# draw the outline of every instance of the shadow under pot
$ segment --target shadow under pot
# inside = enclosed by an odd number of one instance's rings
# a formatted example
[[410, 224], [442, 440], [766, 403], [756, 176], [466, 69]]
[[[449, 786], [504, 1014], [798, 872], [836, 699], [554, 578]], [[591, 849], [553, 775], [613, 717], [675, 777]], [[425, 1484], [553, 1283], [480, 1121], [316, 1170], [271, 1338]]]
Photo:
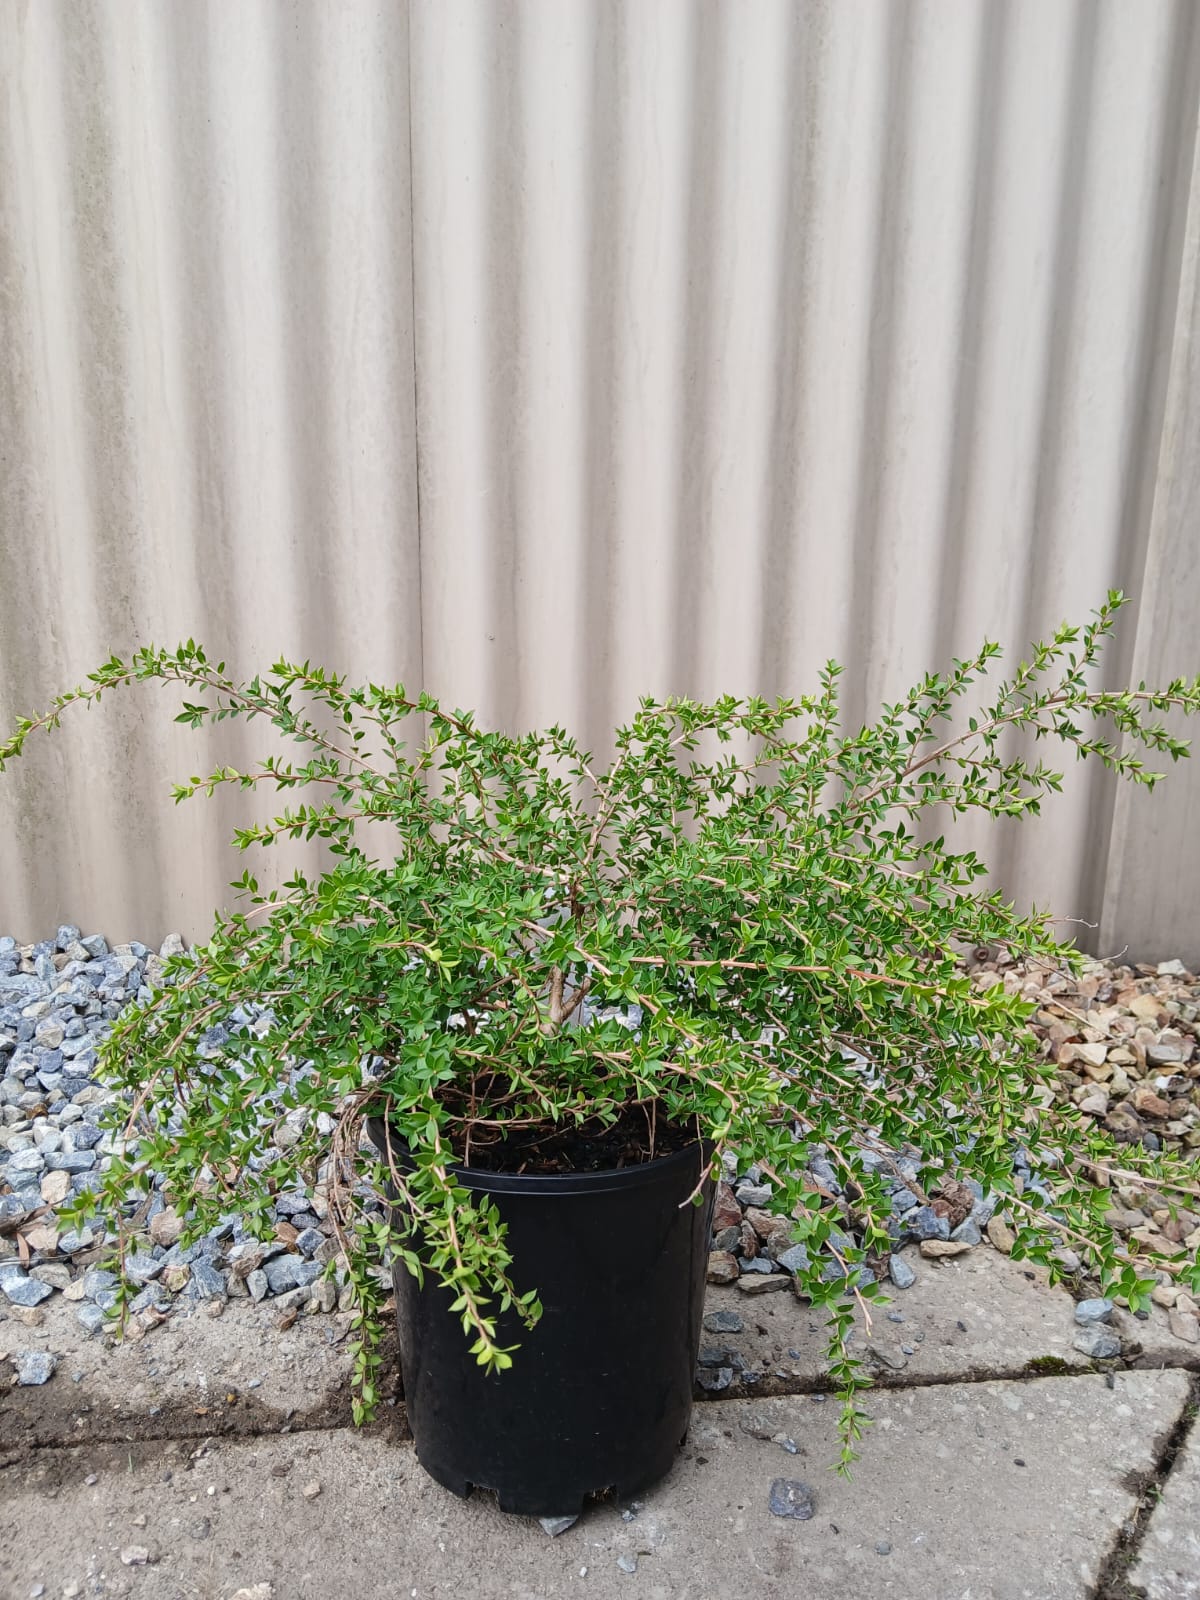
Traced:
[[[427, 1274], [423, 1288], [400, 1262], [393, 1272], [405, 1403], [419, 1462], [435, 1480], [462, 1497], [475, 1487], [494, 1491], [505, 1512], [545, 1517], [575, 1514], [589, 1495], [611, 1491], [619, 1498], [632, 1497], [668, 1473], [688, 1428], [701, 1329], [713, 1187], [705, 1175], [698, 1204], [687, 1202], [698, 1186], [706, 1153], [698, 1142], [667, 1156], [613, 1170], [552, 1175], [507, 1173], [455, 1167], [461, 1185], [494, 1201], [507, 1228], [512, 1280], [521, 1293], [536, 1286], [544, 1311], [535, 1329], [527, 1330], [511, 1310], [498, 1319], [498, 1343], [517, 1346], [509, 1371], [487, 1374], [472, 1355], [449, 1291]], [[369, 1119], [368, 1133], [386, 1162], [388, 1133], [381, 1119]], [[409, 1163], [397, 1137], [390, 1156], [399, 1171]]]

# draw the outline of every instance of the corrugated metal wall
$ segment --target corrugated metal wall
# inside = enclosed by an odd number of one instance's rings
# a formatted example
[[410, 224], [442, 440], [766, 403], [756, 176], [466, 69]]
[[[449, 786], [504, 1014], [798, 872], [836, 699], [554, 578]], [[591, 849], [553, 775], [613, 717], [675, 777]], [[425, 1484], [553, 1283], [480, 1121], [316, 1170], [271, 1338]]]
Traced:
[[[1120, 583], [1136, 596], [1113, 673], [1194, 671], [1200, 662], [1192, 487], [1200, 458], [1195, 361], [1200, 10], [1189, 0], [809, 1], [409, 0], [242, 0], [0, 0], [0, 720], [36, 706], [110, 650], [192, 634], [247, 671], [281, 651], [428, 687], [509, 727], [566, 719], [594, 745], [642, 692], [803, 691], [829, 654], [846, 661], [849, 720], [989, 634], [1019, 646]], [[0, 927], [33, 936], [67, 916], [124, 935], [201, 929], [232, 870], [224, 809], [171, 808], [166, 779], [197, 767], [202, 752], [156, 701], [94, 712], [0, 781]], [[1096, 924], [1088, 943], [1200, 957], [1200, 766], [1142, 806], [1083, 769], [1043, 820], [995, 837], [990, 852], [1010, 892]]]

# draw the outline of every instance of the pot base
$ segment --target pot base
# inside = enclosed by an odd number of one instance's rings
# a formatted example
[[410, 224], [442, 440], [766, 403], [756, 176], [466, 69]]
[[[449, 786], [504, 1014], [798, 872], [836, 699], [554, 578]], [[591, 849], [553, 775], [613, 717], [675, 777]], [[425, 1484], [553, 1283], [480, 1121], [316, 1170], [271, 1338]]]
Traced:
[[636, 1498], [662, 1480], [673, 1467], [678, 1451], [686, 1441], [686, 1432], [670, 1449], [665, 1458], [650, 1465], [645, 1472], [630, 1481], [586, 1488], [573, 1487], [554, 1493], [549, 1500], [533, 1499], [519, 1491], [506, 1490], [482, 1482], [476, 1483], [447, 1468], [424, 1459], [418, 1446], [417, 1459], [423, 1470], [440, 1485], [461, 1499], [468, 1499], [475, 1490], [495, 1496], [499, 1508], [503, 1513], [538, 1518], [552, 1518], [580, 1515], [590, 1501], [606, 1500], [620, 1504]]

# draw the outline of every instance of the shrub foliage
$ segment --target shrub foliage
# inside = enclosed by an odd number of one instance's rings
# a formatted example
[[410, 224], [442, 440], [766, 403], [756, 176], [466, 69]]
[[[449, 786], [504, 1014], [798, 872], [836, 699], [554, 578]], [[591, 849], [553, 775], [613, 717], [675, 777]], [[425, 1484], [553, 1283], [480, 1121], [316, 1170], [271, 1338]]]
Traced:
[[[193, 643], [111, 659], [0, 745], [0, 768], [68, 709], [138, 681], [179, 688], [182, 722], [261, 721], [301, 748], [295, 761], [271, 755], [246, 770], [221, 765], [174, 788], [177, 800], [226, 787], [282, 791], [280, 814], [235, 833], [241, 850], [299, 837], [327, 842], [329, 868], [263, 893], [249, 871], [237, 883], [241, 909], [219, 916], [209, 941], [170, 961], [164, 987], [122, 1016], [104, 1045], [103, 1071], [127, 1093], [125, 1141], [94, 1198], [123, 1242], [138, 1198], [157, 1174], [197, 1235], [234, 1207], [269, 1236], [276, 1191], [323, 1170], [358, 1307], [357, 1414], [376, 1401], [383, 1262], [395, 1255], [448, 1284], [476, 1358], [497, 1370], [521, 1356], [498, 1335], [498, 1316], [514, 1307], [530, 1327], [539, 1315], [536, 1284], [512, 1279], [502, 1217], [455, 1176], [470, 1147], [540, 1125], [578, 1126], [586, 1136], [641, 1107], [649, 1146], [663, 1122], [757, 1160], [811, 1256], [802, 1287], [827, 1318], [847, 1462], [863, 1421], [855, 1396], [866, 1378], [849, 1337], [857, 1316], [882, 1294], [866, 1266], [893, 1242], [889, 1182], [897, 1151], [920, 1152], [922, 1184], [974, 1175], [1014, 1219], [1018, 1253], [1050, 1261], [1062, 1243], [1084, 1249], [1103, 1283], [1136, 1305], [1148, 1291], [1147, 1271], [1103, 1225], [1104, 1193], [1088, 1182], [1089, 1163], [1112, 1159], [1103, 1136], [1042, 1107], [1051, 1072], [1025, 1025], [1030, 1006], [999, 986], [979, 993], [956, 962], [964, 948], [996, 944], [1055, 963], [1079, 961], [1045, 912], [1023, 915], [980, 883], [985, 863], [935, 834], [939, 818], [970, 812], [1011, 819], [1037, 813], [1062, 774], [1017, 752], [1013, 732], [1067, 748], [1147, 787], [1160, 776], [1145, 759], [1187, 754], [1160, 714], [1200, 712], [1200, 678], [1113, 692], [1096, 686], [1098, 659], [1123, 600], [1115, 591], [1084, 627], [1064, 625], [986, 695], [996, 644], [921, 682], [868, 726], [842, 731], [836, 663], [826, 665], [817, 694], [796, 699], [644, 700], [600, 765], [562, 728], [520, 736], [481, 729], [472, 715], [399, 687], [352, 684], [313, 665], [285, 662], [243, 683]], [[839, 1215], [805, 1181], [805, 1147], [821, 1146], [835, 1167], [863, 1236], [847, 1249]], [[383, 1114], [414, 1156], [390, 1174], [359, 1138], [366, 1115]], [[381, 820], [395, 831], [386, 860], [366, 853], [359, 828]], [[373, 1201], [389, 1176], [406, 1202], [407, 1232]], [[279, 1118], [300, 1129], [298, 1141], [262, 1160]], [[1165, 1183], [1171, 1176], [1149, 1155], [1122, 1155]], [[1027, 1152], [1034, 1185], [1013, 1171], [1014, 1148]]]

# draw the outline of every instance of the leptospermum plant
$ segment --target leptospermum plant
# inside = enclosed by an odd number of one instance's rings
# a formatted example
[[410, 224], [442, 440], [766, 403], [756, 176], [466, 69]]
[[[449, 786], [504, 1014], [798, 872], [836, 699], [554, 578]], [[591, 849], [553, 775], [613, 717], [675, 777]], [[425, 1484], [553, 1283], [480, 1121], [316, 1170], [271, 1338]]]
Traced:
[[[1085, 627], [1063, 625], [967, 716], [999, 646], [924, 679], [868, 727], [841, 731], [836, 663], [822, 671], [818, 694], [797, 699], [644, 700], [600, 766], [561, 727], [521, 737], [487, 730], [432, 698], [284, 662], [242, 683], [192, 643], [111, 659], [0, 745], [0, 769], [67, 710], [139, 681], [181, 689], [179, 720], [198, 728], [230, 718], [269, 724], [303, 753], [295, 763], [272, 755], [245, 771], [223, 765], [174, 788], [176, 800], [227, 786], [309, 794], [234, 838], [240, 850], [300, 837], [328, 842], [330, 868], [263, 893], [249, 871], [237, 883], [244, 908], [218, 917], [209, 941], [168, 962], [164, 987], [120, 1016], [102, 1048], [102, 1072], [125, 1093], [123, 1136], [98, 1192], [78, 1201], [73, 1221], [98, 1206], [125, 1248], [135, 1210], [158, 1174], [195, 1238], [234, 1207], [269, 1238], [276, 1191], [323, 1174], [356, 1303], [356, 1417], [376, 1403], [385, 1263], [396, 1257], [447, 1284], [478, 1362], [499, 1371], [521, 1357], [498, 1333], [498, 1317], [513, 1308], [530, 1328], [538, 1317], [537, 1283], [513, 1280], [502, 1215], [455, 1176], [472, 1143], [540, 1126], [597, 1133], [641, 1107], [649, 1159], [655, 1126], [712, 1142], [714, 1173], [728, 1148], [761, 1165], [811, 1262], [798, 1285], [828, 1321], [830, 1378], [840, 1393], [844, 1466], [865, 1422], [855, 1398], [868, 1379], [849, 1339], [858, 1314], [882, 1296], [872, 1271], [895, 1240], [889, 1184], [898, 1150], [921, 1155], [920, 1200], [943, 1178], [976, 1177], [1014, 1221], [1018, 1253], [1050, 1263], [1064, 1243], [1083, 1251], [1106, 1288], [1139, 1305], [1158, 1263], [1200, 1288], [1196, 1267], [1130, 1257], [1102, 1220], [1107, 1198], [1086, 1176], [1113, 1149], [1075, 1114], [1043, 1107], [1054, 1073], [1025, 1025], [1032, 1006], [1000, 985], [980, 994], [955, 961], [964, 948], [1000, 944], [1018, 955], [1078, 966], [1044, 912], [1025, 915], [978, 885], [986, 866], [920, 826], [939, 814], [1027, 817], [1063, 780], [1049, 765], [1002, 753], [1009, 729], [1056, 742], [1148, 788], [1159, 778], [1142, 753], [1178, 760], [1188, 749], [1154, 715], [1200, 711], [1200, 678], [1114, 692], [1090, 686], [1123, 597], [1114, 591]], [[808, 1148], [820, 1144], [835, 1166], [862, 1242], [845, 1247], [844, 1215], [805, 1182]], [[386, 1167], [360, 1136], [367, 1115], [385, 1116], [412, 1161]], [[373, 860], [359, 842], [362, 823], [392, 824], [395, 852]], [[1014, 1147], [1023, 1147], [1045, 1197], [1013, 1175]], [[1164, 1161], [1123, 1150], [1122, 1160], [1167, 1183]], [[296, 1143], [275, 1151], [269, 1131], [282, 1117], [301, 1130]], [[402, 1203], [393, 1211], [378, 1204], [390, 1181]]]

